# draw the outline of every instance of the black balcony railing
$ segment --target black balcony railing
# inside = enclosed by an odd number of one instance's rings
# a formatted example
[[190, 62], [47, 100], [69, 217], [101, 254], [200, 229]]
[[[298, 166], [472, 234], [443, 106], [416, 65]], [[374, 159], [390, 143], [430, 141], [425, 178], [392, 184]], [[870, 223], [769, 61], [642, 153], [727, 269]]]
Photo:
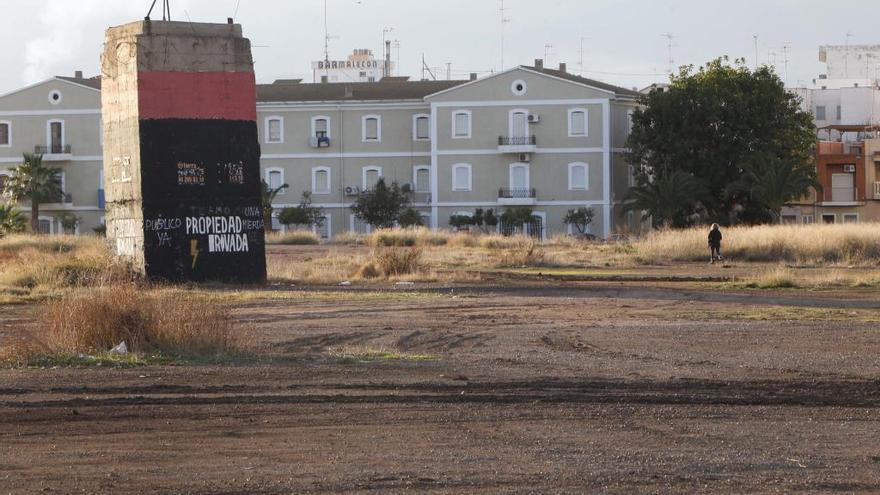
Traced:
[[34, 154], [71, 154], [71, 145], [68, 144], [64, 145], [54, 144], [49, 146], [45, 145], [36, 145], [34, 148]]
[[499, 136], [498, 141], [498, 146], [517, 146], [536, 145], [536, 136], [532, 135], [533, 136]]
[[498, 194], [498, 198], [536, 198], [536, 188], [512, 188], [508, 189], [500, 188]]

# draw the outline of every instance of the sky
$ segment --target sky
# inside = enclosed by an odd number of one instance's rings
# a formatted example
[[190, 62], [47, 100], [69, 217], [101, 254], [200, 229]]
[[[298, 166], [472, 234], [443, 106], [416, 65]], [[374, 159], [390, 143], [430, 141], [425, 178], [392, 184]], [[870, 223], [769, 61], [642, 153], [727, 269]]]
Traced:
[[[331, 59], [344, 59], [355, 48], [369, 48], [381, 55], [383, 30], [392, 29], [385, 37], [396, 42], [392, 57], [400, 75], [421, 78], [422, 56], [438, 78], [445, 78], [448, 62], [454, 79], [465, 79], [470, 71], [482, 75], [542, 58], [549, 67], [565, 61], [570, 71], [625, 87], [641, 87], [668, 79], [670, 33], [673, 66], [699, 65], [719, 56], [744, 57], [748, 65], [754, 65], [756, 35], [758, 64], [772, 63], [789, 86], [808, 85], [824, 70], [817, 57], [820, 44], [880, 44], [880, 0], [670, 0], [505, 0], [503, 18], [500, 0], [327, 0], [327, 25]], [[105, 28], [144, 18], [152, 0], [0, 0], [0, 32], [6, 49], [0, 52], [0, 94], [58, 75], [71, 75], [80, 69], [88, 76], [97, 75]], [[301, 78], [311, 82], [311, 61], [322, 59], [325, 41], [323, 0], [170, 0], [172, 19], [196, 22], [224, 22], [233, 15], [252, 43], [258, 83], [268, 83], [281, 78]], [[160, 20], [162, 0], [158, 1], [152, 17]]]

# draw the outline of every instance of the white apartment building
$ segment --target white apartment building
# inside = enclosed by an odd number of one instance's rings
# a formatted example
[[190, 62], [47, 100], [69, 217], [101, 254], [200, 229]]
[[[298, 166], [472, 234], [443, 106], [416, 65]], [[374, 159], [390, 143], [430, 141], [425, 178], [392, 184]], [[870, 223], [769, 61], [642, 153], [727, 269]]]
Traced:
[[814, 113], [816, 126], [820, 129], [820, 137], [824, 139], [861, 139], [854, 133], [841, 135], [840, 126], [859, 126], [880, 125], [880, 45], [856, 45], [846, 46], [831, 45], [820, 47], [819, 60], [826, 64], [826, 71], [813, 81], [813, 87], [790, 88], [790, 91], [801, 97], [803, 109]]
[[[556, 69], [545, 68], [539, 59], [534, 66], [521, 66], [480, 79], [465, 81], [411, 81], [396, 77], [377, 82], [335, 83], [303, 83], [287, 80], [258, 86], [257, 106], [264, 179], [272, 186], [290, 185], [276, 200], [276, 208], [298, 205], [304, 191], [311, 192], [314, 204], [324, 209], [327, 218], [320, 232], [326, 238], [349, 230], [368, 231], [351, 213], [350, 207], [359, 192], [370, 188], [381, 177], [411, 187], [414, 206], [432, 228], [446, 228], [452, 214], [472, 214], [476, 208], [493, 209], [499, 216], [507, 207], [531, 207], [539, 220], [531, 226], [534, 235], [547, 236], [569, 232], [562, 220], [567, 210], [585, 205], [595, 211], [591, 232], [604, 237], [616, 231], [639, 230], [640, 218], [622, 212], [621, 201], [632, 183], [632, 170], [622, 156], [639, 93], [568, 73], [563, 63]], [[0, 125], [6, 125], [6, 145], [0, 128], [0, 181], [5, 167], [20, 163], [22, 151], [52, 151], [43, 156], [63, 170], [66, 195], [59, 203], [43, 206], [45, 231], [59, 232], [58, 215], [70, 210], [82, 219], [80, 231], [86, 233], [103, 222], [99, 80], [76, 78], [57, 77], [0, 97]]]

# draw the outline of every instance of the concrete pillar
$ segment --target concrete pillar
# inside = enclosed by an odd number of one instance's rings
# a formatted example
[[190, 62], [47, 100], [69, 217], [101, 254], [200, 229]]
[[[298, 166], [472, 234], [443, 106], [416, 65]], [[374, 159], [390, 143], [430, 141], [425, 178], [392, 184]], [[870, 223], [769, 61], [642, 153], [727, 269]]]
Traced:
[[174, 280], [214, 280], [249, 283], [265, 281], [266, 274], [256, 113], [256, 88], [249, 40], [242, 37], [241, 25], [154, 21], [141, 21], [107, 29], [102, 64], [102, 108], [104, 131], [104, 165], [107, 235], [118, 255], [130, 261], [138, 271], [151, 278]]

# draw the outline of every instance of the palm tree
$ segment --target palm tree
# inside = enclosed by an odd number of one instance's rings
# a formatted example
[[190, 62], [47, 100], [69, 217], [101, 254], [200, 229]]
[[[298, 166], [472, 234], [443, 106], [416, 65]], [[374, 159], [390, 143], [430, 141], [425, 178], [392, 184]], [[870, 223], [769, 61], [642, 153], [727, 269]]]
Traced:
[[681, 171], [673, 171], [655, 177], [651, 180], [641, 180], [639, 185], [631, 189], [626, 198], [624, 209], [628, 211], [633, 210], [646, 211], [653, 219], [655, 225], [659, 224], [665, 227], [682, 227], [686, 225], [686, 217], [701, 201], [705, 197], [706, 189], [703, 183], [699, 179], [688, 173]]
[[19, 209], [14, 204], [7, 204], [0, 202], [0, 237], [9, 234], [23, 232], [26, 227], [26, 221], [25, 217]]
[[807, 194], [810, 188], [821, 190], [821, 184], [817, 181], [815, 168], [812, 164], [796, 165], [769, 154], [764, 154], [754, 162], [746, 166], [742, 177], [728, 186], [726, 190], [728, 195], [739, 195], [748, 196], [750, 202], [764, 208], [774, 223], [781, 222], [781, 209], [790, 202]]
[[277, 195], [283, 190], [289, 187], [289, 185], [285, 183], [277, 188], [271, 188], [267, 182], [263, 179], [262, 184], [262, 204], [264, 220], [264, 232], [269, 234], [272, 230], [272, 223], [273, 203]]
[[18, 202], [29, 200], [31, 205], [31, 229], [33, 233], [39, 233], [39, 207], [41, 203], [53, 201], [61, 195], [60, 169], [43, 166], [42, 155], [25, 153], [23, 157], [24, 163], [12, 169], [10, 177], [6, 180], [4, 194], [12, 200]]

